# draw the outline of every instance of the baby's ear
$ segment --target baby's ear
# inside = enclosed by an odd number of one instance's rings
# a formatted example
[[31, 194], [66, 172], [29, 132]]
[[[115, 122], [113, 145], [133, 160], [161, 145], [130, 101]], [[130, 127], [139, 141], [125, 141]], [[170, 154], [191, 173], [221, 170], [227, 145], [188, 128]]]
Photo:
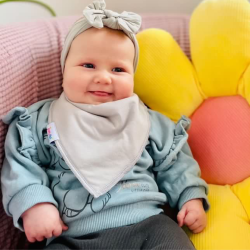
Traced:
[[179, 120], [182, 115], [190, 116], [197, 107], [202, 103], [203, 99], [199, 90], [197, 78], [192, 64], [181, 49], [177, 43], [168, 32], [158, 29], [148, 29], [138, 33], [137, 37], [140, 49], [140, 56], [137, 70], [135, 74], [135, 91], [144, 103], [152, 109], [160, 112], [175, 121]]

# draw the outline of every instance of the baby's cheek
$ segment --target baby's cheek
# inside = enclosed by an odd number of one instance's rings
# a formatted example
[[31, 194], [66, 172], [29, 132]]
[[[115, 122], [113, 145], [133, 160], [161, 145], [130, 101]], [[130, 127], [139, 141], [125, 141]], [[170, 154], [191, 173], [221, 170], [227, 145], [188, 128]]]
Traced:
[[64, 91], [69, 98], [73, 95], [73, 96], [77, 96], [78, 95], [82, 92], [82, 88], [83, 86], [81, 85], [81, 81], [79, 81], [79, 78], [75, 77], [69, 77], [71, 78], [66, 78], [63, 83], [63, 85]]
[[116, 95], [117, 99], [118, 100], [130, 97], [133, 95], [133, 91], [132, 93], [131, 91], [127, 89], [122, 89], [124, 90], [120, 92]]
[[132, 81], [126, 81], [122, 83], [117, 91], [117, 96], [118, 98], [116, 99], [122, 99], [127, 98], [133, 95], [133, 89], [134, 91], [133, 87], [134, 85]]
[[78, 102], [81, 99], [82, 87], [80, 83], [76, 78], [65, 78], [63, 82], [63, 86], [64, 92], [69, 99], [74, 102]]
[[68, 90], [75, 91], [79, 91], [82, 87], [82, 85], [80, 79], [76, 77], [72, 78], [67, 81], [67, 87], [70, 89]]

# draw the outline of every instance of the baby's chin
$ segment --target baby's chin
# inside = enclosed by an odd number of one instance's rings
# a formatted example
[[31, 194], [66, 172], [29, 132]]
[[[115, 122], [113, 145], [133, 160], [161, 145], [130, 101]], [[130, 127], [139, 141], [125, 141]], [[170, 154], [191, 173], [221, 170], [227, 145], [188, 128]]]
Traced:
[[67, 96], [70, 101], [74, 103], [86, 104], [93, 105], [98, 105], [109, 102], [113, 102], [114, 100], [114, 98], [110, 96], [110, 97], [105, 98], [93, 96], [89, 96], [79, 97]]
[[113, 94], [109, 96], [97, 96], [92, 94], [88, 94], [87, 96], [75, 98], [71, 96], [72, 97], [68, 97], [68, 98], [71, 102], [83, 104], [96, 105], [101, 105], [101, 104], [113, 102], [128, 98], [132, 96], [133, 96], [133, 94], [131, 95], [119, 97], [117, 97], [114, 95]]
[[98, 105], [106, 103], [113, 102], [125, 99], [130, 97], [134, 95], [134, 93], [128, 95], [118, 96], [117, 96], [113, 94], [107, 95], [101, 96], [103, 95], [96, 95], [91, 93], [87, 95], [89, 96], [88, 97], [86, 101], [85, 99], [85, 102], [81, 102], [87, 104]]

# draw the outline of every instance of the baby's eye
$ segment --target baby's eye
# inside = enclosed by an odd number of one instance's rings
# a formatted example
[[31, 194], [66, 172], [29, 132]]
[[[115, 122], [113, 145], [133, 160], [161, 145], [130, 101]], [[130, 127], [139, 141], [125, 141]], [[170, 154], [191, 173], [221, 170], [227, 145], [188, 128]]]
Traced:
[[85, 63], [84, 65], [83, 63], [83, 67], [88, 68], [94, 68], [94, 65], [89, 63]]
[[117, 67], [115, 68], [113, 68], [112, 71], [115, 72], [124, 72], [124, 69]]

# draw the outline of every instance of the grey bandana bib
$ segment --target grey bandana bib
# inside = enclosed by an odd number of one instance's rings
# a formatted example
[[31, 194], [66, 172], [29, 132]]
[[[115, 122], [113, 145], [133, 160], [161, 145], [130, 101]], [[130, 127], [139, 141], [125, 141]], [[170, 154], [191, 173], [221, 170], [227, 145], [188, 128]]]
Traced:
[[57, 147], [65, 161], [75, 175], [86, 189], [96, 198], [104, 194], [112, 188], [127, 172], [131, 170], [141, 156], [149, 137], [150, 124], [149, 115], [146, 107], [139, 99], [137, 95], [113, 102], [104, 103], [99, 105], [82, 104], [69, 101], [63, 92], [58, 100], [55, 101], [51, 104], [49, 116], [49, 123], [54, 121], [59, 138], [56, 142]]

